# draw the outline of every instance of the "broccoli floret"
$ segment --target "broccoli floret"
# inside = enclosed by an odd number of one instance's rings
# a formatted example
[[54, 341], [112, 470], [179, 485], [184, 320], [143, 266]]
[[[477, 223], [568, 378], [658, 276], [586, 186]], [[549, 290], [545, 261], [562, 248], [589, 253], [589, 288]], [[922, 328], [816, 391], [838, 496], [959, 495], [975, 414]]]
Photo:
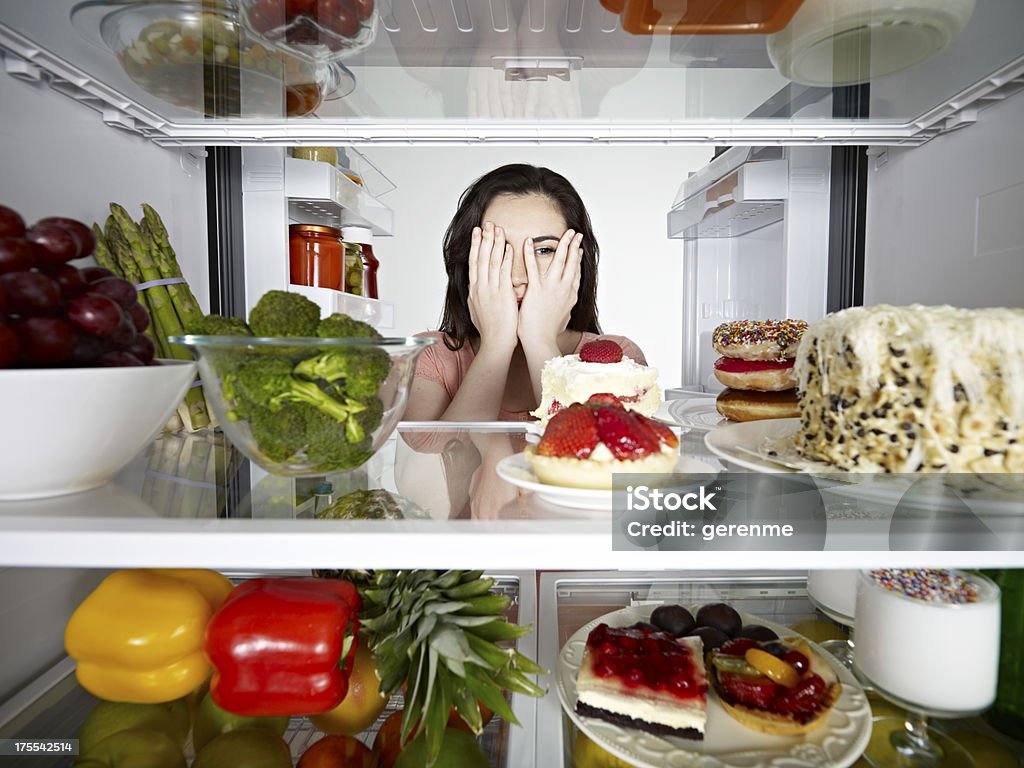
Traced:
[[368, 437], [381, 423], [384, 410], [383, 403], [380, 398], [376, 396], [362, 402], [366, 406], [365, 410], [356, 413], [353, 417]]
[[252, 332], [247, 324], [241, 318], [224, 317], [213, 313], [193, 320], [188, 328], [188, 333], [198, 335], [245, 336], [253, 336]]
[[362, 348], [352, 347], [340, 347], [302, 361], [295, 366], [294, 374], [313, 380], [321, 380], [330, 384], [336, 384], [334, 390], [348, 398], [362, 402], [376, 397], [382, 382], [391, 371], [391, 359], [389, 354], [382, 349], [371, 347]]
[[292, 458], [306, 446], [307, 441], [305, 417], [300, 405], [284, 405], [275, 411], [255, 406], [249, 416], [249, 424], [254, 438], [263, 454], [273, 461], [285, 462]]
[[292, 376], [292, 363], [284, 357], [260, 357], [245, 363], [234, 375], [232, 390], [242, 399], [276, 412], [283, 404], [302, 403], [313, 406], [339, 422], [347, 422], [351, 414], [364, 410], [364, 406], [352, 400], [342, 403], [325, 393], [315, 383]]
[[315, 334], [325, 338], [366, 338], [378, 340], [384, 337], [372, 326], [364, 322], [356, 320], [347, 315], [340, 313], [335, 313], [320, 321]]
[[362, 465], [372, 456], [371, 443], [368, 435], [364, 434], [355, 439], [349, 426], [356, 423], [354, 418], [341, 423], [331, 418], [318, 409], [304, 408], [308, 441], [306, 451], [308, 458], [320, 468], [326, 470], [338, 470], [353, 469]]
[[277, 290], [273, 290], [264, 294], [250, 312], [249, 325], [254, 335], [264, 337], [290, 337], [315, 336], [320, 320], [320, 310], [319, 306], [300, 294]]

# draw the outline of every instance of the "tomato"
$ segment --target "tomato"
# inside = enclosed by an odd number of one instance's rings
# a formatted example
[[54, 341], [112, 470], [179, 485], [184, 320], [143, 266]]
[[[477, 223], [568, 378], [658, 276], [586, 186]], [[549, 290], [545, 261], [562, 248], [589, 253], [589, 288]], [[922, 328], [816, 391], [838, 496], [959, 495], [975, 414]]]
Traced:
[[357, 15], [360, 21], [367, 21], [373, 15], [374, 9], [374, 0], [356, 0]]
[[315, 743], [304, 752], [299, 761], [297, 768], [375, 768], [375, 759], [373, 753], [364, 745], [353, 737], [334, 735], [329, 735]]
[[[373, 751], [378, 759], [378, 768], [392, 768], [400, 753], [403, 746], [400, 742], [402, 717], [402, 711], [398, 711], [391, 714], [385, 721], [377, 733], [373, 745]], [[406, 742], [410, 742], [414, 732]]]

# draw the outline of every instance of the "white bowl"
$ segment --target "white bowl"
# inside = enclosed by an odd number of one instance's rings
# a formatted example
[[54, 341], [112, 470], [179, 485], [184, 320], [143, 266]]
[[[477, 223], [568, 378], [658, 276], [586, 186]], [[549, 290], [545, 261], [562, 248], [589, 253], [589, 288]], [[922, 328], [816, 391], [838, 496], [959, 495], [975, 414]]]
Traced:
[[177, 408], [196, 375], [197, 367], [194, 362], [165, 360], [158, 366], [60, 369], [14, 369], [0, 371], [0, 500], [24, 499], [63, 495], [97, 488], [110, 480], [154, 439]]
[[768, 56], [776, 68], [788, 80], [807, 85], [829, 87], [867, 82], [906, 69], [941, 52], [961, 33], [974, 9], [975, 0], [905, 0], [897, 3], [890, 0], [805, 0], [786, 27], [767, 37]]

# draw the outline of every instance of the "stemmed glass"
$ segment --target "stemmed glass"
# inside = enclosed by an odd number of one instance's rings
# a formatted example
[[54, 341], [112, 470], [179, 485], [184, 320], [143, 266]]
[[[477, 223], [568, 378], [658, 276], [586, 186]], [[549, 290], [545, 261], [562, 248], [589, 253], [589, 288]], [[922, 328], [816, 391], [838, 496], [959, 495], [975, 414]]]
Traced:
[[873, 727], [889, 737], [873, 739], [863, 757], [876, 768], [963, 768], [978, 765], [960, 744], [928, 725], [929, 718], [961, 718], [977, 714], [993, 704], [997, 686], [1000, 626], [1000, 588], [983, 576], [955, 571], [890, 569], [860, 572], [856, 604], [857, 636], [853, 659], [859, 674], [871, 682], [877, 694], [908, 711], [906, 718], [884, 717], [875, 719]]
[[[859, 570], [812, 570], [808, 572], [807, 595], [810, 602], [822, 613], [836, 623], [852, 631], [855, 623], [854, 616]], [[846, 668], [853, 671], [853, 655], [854, 643], [852, 638], [844, 640], [830, 640], [820, 643], [821, 647], [828, 651]]]

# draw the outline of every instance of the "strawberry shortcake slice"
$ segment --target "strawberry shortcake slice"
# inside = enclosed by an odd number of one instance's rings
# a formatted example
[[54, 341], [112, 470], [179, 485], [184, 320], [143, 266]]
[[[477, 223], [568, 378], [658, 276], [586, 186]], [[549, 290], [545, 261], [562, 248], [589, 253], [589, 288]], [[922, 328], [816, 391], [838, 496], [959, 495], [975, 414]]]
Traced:
[[610, 393], [616, 395], [625, 408], [649, 416], [656, 412], [661, 402], [661, 393], [657, 383], [659, 370], [638, 363], [624, 354], [618, 343], [610, 339], [597, 339], [583, 345], [577, 354], [555, 357], [546, 362], [541, 373], [541, 403], [532, 414], [541, 420], [542, 427], [558, 411], [574, 403], [585, 403], [593, 394]]
[[556, 485], [592, 489], [612, 489], [614, 473], [670, 473], [676, 468], [679, 455], [679, 440], [669, 427], [625, 408], [616, 396], [603, 393], [591, 396], [584, 404], [574, 404], [560, 410], [550, 419], [538, 444], [526, 447], [525, 456], [541, 482]]

